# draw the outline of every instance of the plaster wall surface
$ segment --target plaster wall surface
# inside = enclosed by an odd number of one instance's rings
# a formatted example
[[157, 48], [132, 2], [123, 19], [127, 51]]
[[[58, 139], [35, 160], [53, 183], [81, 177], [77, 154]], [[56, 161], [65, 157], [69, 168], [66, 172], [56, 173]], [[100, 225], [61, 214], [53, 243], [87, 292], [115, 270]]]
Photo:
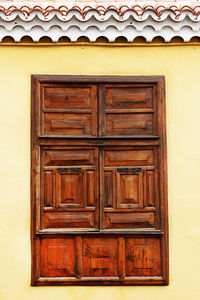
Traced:
[[[0, 275], [0, 300], [55, 300], [95, 300], [131, 300], [170, 300], [200, 300], [200, 292], [199, 276], [200, 264], [200, 171], [200, 95], [199, 91], [200, 81], [200, 45], [189, 45], [163, 46], [159, 45], [114, 47], [97, 45], [59, 46], [30, 46], [14, 45], [0, 46], [0, 137], [1, 141], [0, 152], [0, 256], [1, 260]], [[30, 287], [31, 267], [30, 236], [30, 94], [31, 90], [30, 81], [31, 74], [66, 74], [111, 75], [164, 75], [166, 79], [167, 117], [168, 159], [169, 234], [170, 240], [170, 285], [165, 287], [144, 287], [140, 286], [122, 287]]]

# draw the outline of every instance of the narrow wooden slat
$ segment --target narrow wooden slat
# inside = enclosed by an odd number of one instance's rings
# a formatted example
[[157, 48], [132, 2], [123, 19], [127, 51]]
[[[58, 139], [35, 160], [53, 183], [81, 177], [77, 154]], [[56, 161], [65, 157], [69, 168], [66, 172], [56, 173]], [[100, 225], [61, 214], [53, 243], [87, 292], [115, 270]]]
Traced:
[[86, 114], [91, 113], [91, 109], [57, 109], [53, 108], [55, 109], [45, 109], [41, 110], [44, 112], [51, 113], [69, 113]]
[[121, 83], [128, 84], [126, 83], [139, 84], [140, 87], [142, 83], [144, 85], [151, 83], [156, 84], [164, 79], [164, 76], [114, 76], [109, 76], [101, 75], [103, 76], [82, 75], [52, 75], [46, 74], [42, 75], [38, 74], [32, 75], [32, 79], [33, 78], [41, 83], [56, 83], [54, 82], [61, 83], [90, 83], [88, 82], [97, 83], [118, 83], [123, 84]]
[[104, 123], [105, 119], [105, 108], [104, 110], [105, 102], [105, 89], [103, 85], [99, 85], [99, 91], [98, 95], [99, 101], [99, 129], [98, 136], [102, 136], [104, 135], [105, 125]]
[[97, 133], [98, 127], [98, 116], [97, 99], [97, 86], [95, 86], [93, 85], [91, 89], [91, 105], [92, 109], [91, 116], [91, 127], [92, 127], [91, 129], [92, 135], [97, 137], [98, 135], [98, 131]]
[[82, 274], [82, 238], [80, 236], [76, 236], [75, 239], [75, 256], [76, 261], [75, 270], [76, 278], [81, 278]]
[[104, 165], [103, 159], [104, 161], [103, 154], [103, 149], [100, 149], [99, 152], [99, 202], [99, 223], [100, 221], [99, 227], [101, 229], [99, 230], [104, 229], [104, 169], [103, 165]]
[[64, 207], [60, 208], [44, 207], [44, 211], [56, 212], [68, 210], [66, 211], [77, 211], [81, 212], [88, 211], [95, 211], [95, 208], [93, 207], [81, 208], [83, 207], [78, 208], [80, 207], [75, 208], [71, 207], [73, 208]]
[[77, 231], [76, 229], [71, 230], [67, 229], [43, 229], [37, 232], [36, 231], [36, 235], [51, 235], [53, 236], [58, 234], [61, 235], [86, 235], [90, 236], [91, 235], [99, 236], [104, 235], [108, 235], [121, 236], [119, 235], [126, 236], [132, 235], [135, 236], [161, 236], [164, 234], [163, 231], [154, 229], [144, 230], [137, 229], [133, 230], [108, 230], [101, 230], [89, 229], [85, 228], [81, 231]]
[[44, 173], [44, 206], [47, 207], [53, 207], [53, 172], [51, 171], [47, 171], [45, 172]]
[[120, 108], [122, 109], [105, 109], [105, 113], [115, 114], [120, 113], [125, 113], [127, 114], [132, 113], [153, 113], [154, 111], [154, 109], [126, 109]]
[[40, 202], [40, 194], [41, 190], [40, 179], [40, 149], [39, 147], [35, 147], [35, 156], [36, 166], [35, 171], [36, 169], [35, 176], [35, 183], [36, 187], [35, 194], [36, 212], [36, 230], [37, 232], [40, 228], [41, 215]]
[[124, 279], [125, 277], [125, 241], [124, 237], [119, 237], [118, 240], [118, 274], [120, 279]]

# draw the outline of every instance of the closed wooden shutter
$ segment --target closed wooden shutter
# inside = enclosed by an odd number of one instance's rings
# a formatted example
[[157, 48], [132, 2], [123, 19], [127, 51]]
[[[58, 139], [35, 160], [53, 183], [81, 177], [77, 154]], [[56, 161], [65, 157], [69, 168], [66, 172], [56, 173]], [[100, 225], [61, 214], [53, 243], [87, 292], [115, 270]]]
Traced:
[[166, 138], [164, 77], [143, 77], [53, 76], [37, 75], [32, 77], [32, 175], [31, 179], [32, 227], [32, 285], [98, 285], [167, 284], [168, 278], [167, 196]]

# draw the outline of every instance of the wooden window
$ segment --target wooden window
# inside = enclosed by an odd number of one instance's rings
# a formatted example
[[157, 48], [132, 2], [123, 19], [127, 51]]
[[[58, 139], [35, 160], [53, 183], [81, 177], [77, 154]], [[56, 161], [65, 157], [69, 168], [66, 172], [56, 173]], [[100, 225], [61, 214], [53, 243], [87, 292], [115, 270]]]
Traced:
[[160, 76], [133, 77], [125, 76], [121, 77], [79, 76], [63, 76], [33, 75], [32, 80], [32, 174], [31, 182], [32, 212], [32, 285], [134, 285], [138, 284], [149, 285], [168, 284], [168, 244], [167, 221], [167, 172], [164, 77]]

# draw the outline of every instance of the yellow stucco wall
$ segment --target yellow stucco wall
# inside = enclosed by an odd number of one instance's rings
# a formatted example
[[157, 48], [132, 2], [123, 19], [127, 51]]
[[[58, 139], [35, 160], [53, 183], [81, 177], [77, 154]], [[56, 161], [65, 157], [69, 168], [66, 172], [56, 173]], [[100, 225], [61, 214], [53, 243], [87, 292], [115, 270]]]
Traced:
[[[137, 300], [200, 300], [200, 147], [200, 46], [196, 45], [182, 46], [154, 46], [135, 47], [71, 46], [57, 46], [41, 47], [12, 45], [14, 46], [0, 46], [0, 135], [1, 139], [0, 154], [0, 201], [0, 300], [67, 300], [128, 300], [132, 299]], [[30, 249], [30, 135], [30, 75], [35, 73], [40, 74], [48, 74], [141, 75], [166, 75], [167, 101], [168, 164], [169, 192], [170, 256], [170, 286], [164, 287], [30, 287], [31, 260]]]

